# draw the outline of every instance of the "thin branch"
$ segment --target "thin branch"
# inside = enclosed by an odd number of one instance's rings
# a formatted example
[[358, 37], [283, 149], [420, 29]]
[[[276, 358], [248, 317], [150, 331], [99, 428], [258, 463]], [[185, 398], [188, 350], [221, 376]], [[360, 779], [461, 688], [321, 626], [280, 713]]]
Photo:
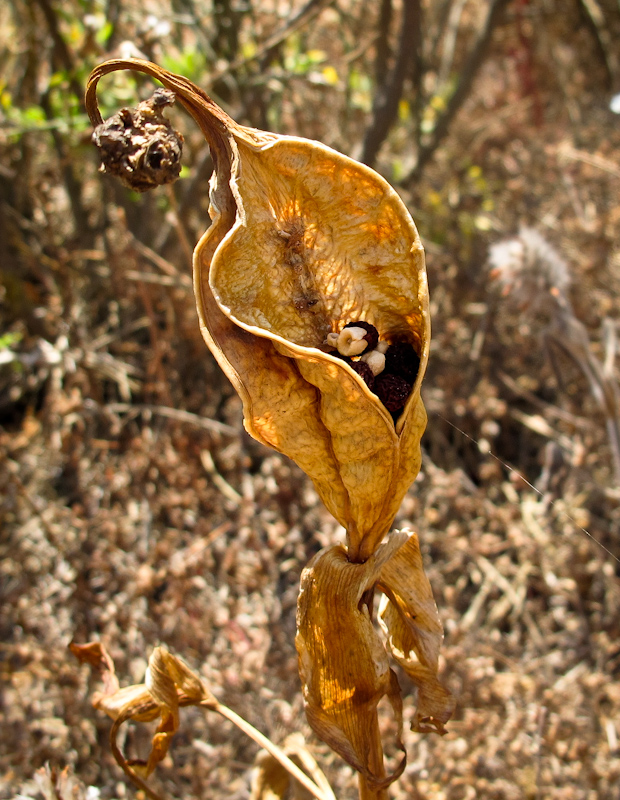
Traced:
[[474, 80], [484, 60], [494, 30], [500, 20], [509, 0], [491, 0], [490, 8], [484, 26], [468, 59], [461, 73], [455, 90], [447, 104], [446, 110], [438, 120], [428, 142], [419, 149], [417, 164], [412, 172], [404, 179], [403, 184], [412, 187], [417, 183], [421, 174], [437, 148], [448, 132], [451, 122], [467, 98]]
[[327, 788], [321, 789], [285, 754], [283, 750], [272, 742], [249, 723], [229, 708], [219, 703], [215, 705], [211, 702], [205, 702], [200, 704], [204, 708], [215, 711], [219, 713], [234, 724], [243, 732], [269, 753], [308, 791], [318, 800], [336, 800], [332, 790]]
[[381, 4], [378, 27], [379, 31], [376, 44], [375, 75], [377, 86], [383, 85], [386, 81], [388, 73], [388, 62], [390, 54], [389, 37], [390, 28], [392, 17], [392, 0], [381, 0]]
[[236, 59], [224, 69], [211, 75], [212, 84], [224, 77], [263, 57], [271, 50], [279, 45], [290, 35], [312, 20], [328, 6], [333, 4], [335, 0], [310, 0], [281, 28], [264, 41], [254, 54], [247, 57]]
[[614, 374], [609, 372], [593, 353], [588, 335], [584, 325], [574, 316], [571, 307], [561, 307], [548, 334], [555, 344], [571, 356], [581, 369], [588, 381], [591, 393], [605, 417], [609, 442], [612, 453], [617, 483], [620, 483], [620, 391]]
[[441, 62], [438, 74], [437, 83], [439, 88], [448, 81], [452, 68], [453, 63], [457, 37], [463, 10], [467, 0], [457, 0], [450, 10], [446, 26], [446, 31], [444, 37]]
[[194, 413], [166, 406], [143, 404], [115, 403], [111, 403], [104, 406], [106, 410], [112, 413], [119, 414], [129, 413], [132, 414], [149, 413], [169, 418], [179, 422], [188, 423], [193, 425], [214, 432], [234, 436], [238, 436], [238, 431], [232, 427], [224, 423], [200, 416]]
[[421, 25], [421, 9], [420, 0], [405, 0], [398, 49], [395, 63], [383, 87], [378, 90], [374, 106], [372, 121], [365, 134], [361, 159], [364, 164], [372, 165], [397, 115], [399, 103], [401, 99], [406, 78], [411, 71], [411, 66], [415, 61], [420, 41]]
[[608, 25], [603, 12], [596, 0], [579, 0], [578, 7], [586, 28], [588, 28], [592, 36], [598, 56], [605, 69], [606, 87], [609, 91], [613, 84], [614, 75], [617, 59], [615, 52], [617, 45], [613, 45]]

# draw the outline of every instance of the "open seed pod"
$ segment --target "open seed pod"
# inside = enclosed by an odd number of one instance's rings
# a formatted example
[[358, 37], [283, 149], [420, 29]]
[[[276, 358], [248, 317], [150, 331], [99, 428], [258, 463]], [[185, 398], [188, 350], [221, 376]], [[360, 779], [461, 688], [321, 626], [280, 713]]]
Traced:
[[[88, 112], [95, 125], [102, 123], [94, 95], [100, 76], [118, 69], [136, 69], [161, 81], [197, 121], [211, 149], [215, 168], [211, 186], [211, 225], [194, 251], [194, 275], [197, 304], [204, 339], [243, 400], [245, 427], [253, 437], [292, 458], [311, 478], [325, 505], [347, 531], [348, 557], [355, 562], [369, 558], [389, 530], [402, 499], [420, 468], [420, 439], [427, 420], [419, 393], [429, 350], [428, 296], [423, 251], [414, 223], [395, 191], [374, 171], [317, 142], [259, 131], [238, 125], [201, 90], [186, 79], [145, 61], [117, 60], [100, 65], [90, 76], [86, 98]], [[358, 320], [373, 324], [384, 342], [407, 341], [421, 359], [418, 374], [402, 409], [394, 417], [347, 362], [325, 351], [325, 337]]]

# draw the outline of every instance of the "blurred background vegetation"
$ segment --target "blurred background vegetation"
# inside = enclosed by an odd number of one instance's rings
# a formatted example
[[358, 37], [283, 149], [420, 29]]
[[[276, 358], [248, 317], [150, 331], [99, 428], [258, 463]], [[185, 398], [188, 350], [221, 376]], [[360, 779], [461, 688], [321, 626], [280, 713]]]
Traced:
[[[10, 0], [0, 6], [0, 621], [5, 722], [0, 733], [0, 796], [54, 797], [39, 769], [45, 762], [74, 769], [89, 800], [126, 796], [106, 744], [107, 726], [88, 706], [89, 680], [65, 651], [69, 641], [101, 637], [110, 646], [123, 679], [140, 682], [150, 649], [161, 641], [202, 671], [219, 696], [277, 740], [304, 726], [293, 645], [295, 600], [300, 570], [314, 552], [341, 536], [299, 469], [243, 434], [239, 402], [200, 339], [191, 289], [191, 250], [206, 227], [211, 159], [203, 138], [179, 109], [169, 113], [185, 137], [184, 167], [178, 183], [139, 197], [100, 173], [82, 98], [89, 70], [108, 57], [146, 57], [197, 82], [241, 124], [317, 139], [376, 168], [399, 190], [419, 228], [427, 253], [434, 336], [423, 394], [429, 414], [423, 470], [396, 520], [419, 530], [446, 633], [444, 675], [459, 698], [457, 716], [445, 740], [408, 738], [410, 762], [394, 798], [537, 798], [619, 800], [620, 501], [615, 343], [620, 315], [620, 118], [609, 105], [620, 89], [620, 7], [617, 0], [157, 0]], [[176, 797], [246, 797], [254, 750], [232, 730], [190, 713], [160, 776], [161, 788]], [[149, 96], [154, 86], [143, 76], [116, 73], [102, 81], [99, 94], [104, 117]], [[339, 798], [355, 797], [355, 778], [312, 739]], [[538, 299], [554, 295], [558, 280], [565, 286], [571, 319]], [[130, 751], [145, 743], [138, 730], [127, 738]]]

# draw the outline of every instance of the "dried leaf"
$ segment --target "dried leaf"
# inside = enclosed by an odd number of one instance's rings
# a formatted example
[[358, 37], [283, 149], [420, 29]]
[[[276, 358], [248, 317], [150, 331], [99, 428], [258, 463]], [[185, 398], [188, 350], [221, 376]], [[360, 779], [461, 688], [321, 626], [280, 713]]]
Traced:
[[386, 594], [380, 612], [380, 620], [388, 636], [388, 644], [394, 658], [414, 682], [418, 690], [418, 704], [416, 717], [411, 728], [420, 732], [445, 733], [445, 725], [454, 711], [454, 701], [451, 694], [438, 680], [438, 660], [440, 647], [443, 640], [443, 631], [429, 581], [425, 574], [417, 534], [411, 534], [406, 542], [381, 569], [378, 587]]
[[[70, 644], [71, 651], [84, 663], [88, 663], [100, 671], [104, 680], [105, 691], [94, 693], [92, 701], [94, 706], [107, 714], [116, 721], [111, 734], [114, 753], [122, 767], [133, 778], [135, 774], [140, 778], [148, 777], [167, 754], [171, 741], [179, 727], [179, 707], [206, 703], [216, 705], [217, 701], [197, 675], [180, 659], [161, 647], [156, 647], [150, 658], [144, 684], [119, 688], [115, 675], [113, 662], [103, 645], [96, 642], [83, 645]], [[139, 760], [127, 761], [113, 743], [118, 727], [126, 721], [146, 722], [159, 719], [157, 730], [152, 739], [151, 750], [147, 761]]]
[[119, 688], [119, 683], [115, 673], [114, 663], [104, 647], [100, 642], [93, 642], [81, 645], [72, 642], [68, 645], [73, 655], [77, 657], [80, 662], [88, 664], [99, 672], [104, 683], [104, 694], [114, 694]]
[[[194, 277], [198, 311], [204, 338], [242, 398], [246, 428], [253, 437], [291, 457], [312, 479], [327, 508], [347, 530], [350, 559], [366, 561], [389, 530], [402, 498], [420, 468], [420, 438], [427, 422], [419, 392], [429, 350], [428, 300], [423, 251], [414, 223], [394, 190], [376, 172], [318, 143], [295, 137], [276, 135], [239, 126], [192, 82], [145, 61], [109, 61], [90, 74], [86, 104], [94, 124], [101, 122], [94, 95], [98, 78], [114, 69], [133, 68], [159, 79], [196, 119], [211, 148], [215, 166], [211, 189], [211, 225], [194, 253]], [[358, 320], [374, 324], [384, 342], [407, 341], [420, 357], [420, 366], [408, 400], [396, 421], [355, 370], [324, 347], [326, 335]]]
[[396, 677], [389, 667], [387, 653], [373, 626], [368, 601], [384, 564], [402, 544], [405, 537], [397, 533], [363, 564], [351, 564], [343, 547], [337, 546], [326, 548], [314, 557], [302, 574], [297, 620], [298, 633], [296, 639], [307, 717], [315, 733], [364, 776], [375, 789], [386, 787], [401, 774], [405, 764], [404, 759], [394, 774], [385, 777], [381, 754], [377, 755], [375, 747], [378, 738], [376, 709], [380, 700], [386, 696], [392, 705], [400, 728], [402, 724], [400, 693]]

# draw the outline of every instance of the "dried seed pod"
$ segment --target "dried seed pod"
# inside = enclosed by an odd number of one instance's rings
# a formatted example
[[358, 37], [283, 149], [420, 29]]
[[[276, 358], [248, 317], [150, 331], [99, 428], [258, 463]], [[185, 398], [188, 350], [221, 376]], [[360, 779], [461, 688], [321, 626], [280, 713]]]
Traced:
[[100, 151], [102, 171], [118, 176], [125, 186], [138, 192], [144, 192], [154, 187], [175, 181], [180, 174], [183, 137], [163, 115], [163, 109], [174, 104], [175, 96], [173, 92], [161, 88], [156, 90], [150, 99], [139, 104], [135, 110], [123, 108], [115, 115], [95, 128], [92, 139]]
[[315, 733], [368, 780], [374, 789], [385, 788], [402, 773], [405, 765], [404, 758], [393, 774], [385, 777], [382, 771], [382, 760], [377, 763], [373, 752], [377, 731], [376, 708], [381, 699], [386, 696], [392, 706], [397, 724], [397, 746], [404, 751], [401, 739], [402, 725], [402, 706], [397, 678], [390, 668], [386, 651], [373, 625], [367, 603], [384, 564], [403, 543], [404, 535], [396, 533], [363, 564], [354, 564], [349, 561], [345, 550], [340, 546], [329, 547], [319, 552], [302, 572], [300, 593], [298, 602], [296, 643], [307, 718]]
[[[101, 121], [94, 96], [99, 77], [117, 69], [132, 68], [159, 79], [196, 119], [212, 151], [215, 169], [211, 185], [211, 225], [194, 250], [194, 276], [198, 311], [204, 338], [242, 398], [246, 430], [258, 440], [291, 457], [310, 476], [326, 506], [346, 530], [350, 559], [361, 562], [370, 556], [390, 528], [401, 501], [420, 467], [420, 439], [427, 420], [419, 392], [429, 350], [428, 296], [422, 245], [412, 220], [396, 192], [372, 170], [319, 143], [291, 136], [280, 136], [239, 126], [193, 83], [145, 61], [119, 60], [100, 65], [90, 76], [85, 104], [95, 125]], [[422, 357], [418, 377], [397, 422], [349, 364], [322, 349], [334, 320], [368, 318], [387, 340], [410, 340]]]
[[399, 772], [380, 780], [369, 751], [376, 719], [374, 713], [381, 698], [386, 696], [392, 705], [397, 723], [399, 745], [402, 720], [396, 679], [373, 625], [369, 608], [375, 586], [383, 592], [381, 623], [386, 633], [390, 653], [418, 687], [418, 707], [414, 726], [416, 730], [442, 733], [454, 707], [453, 697], [438, 679], [438, 658], [443, 632], [429, 582], [425, 575], [417, 535], [396, 530], [365, 564], [351, 564], [341, 546], [329, 547], [319, 552], [302, 572], [300, 597], [298, 601], [296, 645], [303, 684], [307, 718], [315, 733], [377, 786], [391, 782]]
[[438, 665], [439, 653], [443, 638], [443, 630], [429, 581], [425, 574], [417, 535], [411, 532], [408, 539], [382, 567], [378, 587], [385, 595], [381, 604], [379, 619], [388, 639], [388, 646], [392, 655], [418, 688], [417, 712], [411, 729], [421, 732], [445, 733], [445, 724], [450, 718], [454, 710], [454, 699], [449, 691], [438, 679]]

